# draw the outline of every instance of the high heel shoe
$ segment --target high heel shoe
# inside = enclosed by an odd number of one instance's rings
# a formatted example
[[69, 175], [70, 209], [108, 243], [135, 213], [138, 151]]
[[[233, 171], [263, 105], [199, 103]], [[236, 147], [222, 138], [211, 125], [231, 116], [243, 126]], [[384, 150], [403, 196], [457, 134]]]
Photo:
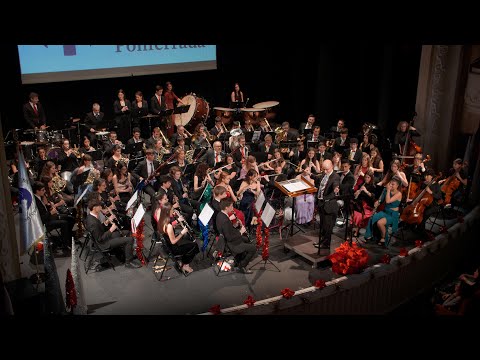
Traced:
[[382, 237], [378, 243], [379, 246], [385, 245], [385, 239], [383, 238]]
[[188, 264], [184, 264], [182, 267], [182, 272], [183, 270], [184, 274], [188, 274], [194, 271]]

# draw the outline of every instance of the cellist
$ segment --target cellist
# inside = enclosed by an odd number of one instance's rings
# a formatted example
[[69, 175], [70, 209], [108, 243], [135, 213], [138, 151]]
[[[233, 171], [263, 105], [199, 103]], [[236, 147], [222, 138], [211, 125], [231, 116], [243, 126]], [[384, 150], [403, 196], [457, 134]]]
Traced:
[[423, 218], [422, 222], [418, 225], [417, 230], [425, 235], [426, 235], [426, 231], [425, 226], [427, 220], [434, 214], [439, 210], [439, 204], [443, 197], [440, 187], [438, 182], [431, 182], [435, 176], [435, 171], [431, 168], [427, 168], [424, 173], [424, 181], [420, 185], [418, 193], [422, 192], [424, 189], [434, 198], [430, 205], [426, 207], [423, 214]]
[[460, 185], [463, 185], [463, 187], [466, 187], [468, 183], [467, 176], [468, 178], [467, 172], [463, 168], [463, 159], [458, 158], [453, 161], [453, 168], [449, 170], [450, 176], [446, 179], [438, 182], [442, 184], [441, 190], [445, 195], [445, 204], [450, 204], [452, 199], [453, 194], [459, 189]]

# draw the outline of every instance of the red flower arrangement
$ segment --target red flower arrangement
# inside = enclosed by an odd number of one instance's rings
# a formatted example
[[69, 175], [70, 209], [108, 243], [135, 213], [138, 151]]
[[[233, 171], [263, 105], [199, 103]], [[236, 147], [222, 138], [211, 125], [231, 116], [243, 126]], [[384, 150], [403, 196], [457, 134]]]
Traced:
[[334, 253], [328, 256], [328, 258], [332, 263], [332, 269], [335, 273], [343, 275], [350, 274], [358, 273], [367, 267], [368, 259], [368, 254], [365, 249], [358, 247], [356, 243], [351, 244], [348, 242], [344, 242], [341, 246], [336, 249]]
[[317, 281], [316, 279], [314, 286], [319, 289], [322, 289], [326, 287], [326, 282], [322, 279], [318, 279]]
[[417, 240], [415, 241], [415, 245], [417, 248], [421, 248], [423, 245], [422, 241], [421, 240]]
[[145, 221], [146, 220], [142, 219], [137, 228], [134, 234], [131, 235], [135, 238], [136, 238], [137, 242], [137, 246], [135, 250], [136, 250], [137, 257], [141, 262], [144, 266], [146, 263], [145, 259], [143, 255], [143, 251], [144, 245], [143, 246], [144, 234], [144, 229]]
[[401, 248], [399, 254], [399, 256], [408, 256], [408, 252], [406, 248]]
[[67, 270], [66, 285], [66, 304], [67, 308], [70, 308], [73, 312], [73, 308], [77, 305], [77, 296], [73, 278], [70, 269]]
[[209, 312], [215, 315], [217, 315], [221, 313], [220, 307], [221, 306], [217, 304], [217, 305], [212, 306], [209, 310]]
[[256, 215], [257, 219], [256, 236], [256, 248], [259, 249], [262, 244], [262, 225], [263, 223], [261, 218], [262, 210], [257, 214]]
[[37, 253], [41, 252], [43, 250], [44, 246], [43, 242], [39, 241], [41, 242], [37, 242], [35, 248]]
[[286, 288], [281, 291], [281, 294], [284, 298], [289, 299], [295, 294], [295, 292], [288, 288]]
[[391, 260], [391, 258], [389, 254], [384, 254], [381, 259], [381, 263], [388, 264], [390, 264]]
[[245, 304], [249, 307], [253, 307], [253, 306], [255, 302], [254, 298], [250, 295], [249, 295], [244, 302], [244, 304]]

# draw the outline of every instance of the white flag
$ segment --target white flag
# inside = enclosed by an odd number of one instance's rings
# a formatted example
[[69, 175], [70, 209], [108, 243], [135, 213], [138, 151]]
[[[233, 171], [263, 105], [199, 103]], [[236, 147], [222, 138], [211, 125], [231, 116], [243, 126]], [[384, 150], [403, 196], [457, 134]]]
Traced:
[[18, 178], [19, 200], [21, 210], [20, 217], [20, 231], [21, 247], [20, 251], [21, 255], [25, 254], [33, 244], [44, 239], [45, 234], [39, 211], [38, 210], [26, 167], [23, 153], [19, 147], [18, 152], [18, 170], [19, 174]]

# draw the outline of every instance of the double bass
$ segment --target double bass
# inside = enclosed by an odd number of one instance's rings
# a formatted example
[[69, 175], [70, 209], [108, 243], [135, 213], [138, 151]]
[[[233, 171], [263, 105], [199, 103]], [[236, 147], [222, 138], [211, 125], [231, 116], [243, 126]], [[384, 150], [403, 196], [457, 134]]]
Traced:
[[422, 223], [425, 209], [432, 204], [433, 200], [433, 195], [427, 192], [427, 188], [438, 180], [438, 179], [441, 176], [439, 175], [430, 182], [416, 197], [411, 204], [406, 207], [402, 212], [400, 219], [404, 222], [410, 224], [414, 224], [418, 225]]
[[406, 137], [404, 146], [400, 145], [400, 152], [402, 157], [401, 162], [403, 164], [413, 164], [415, 153], [422, 153], [423, 151], [422, 147], [421, 147], [414, 142], [410, 134], [410, 129], [413, 125], [417, 115], [416, 111], [414, 116], [408, 125], [406, 132]]

